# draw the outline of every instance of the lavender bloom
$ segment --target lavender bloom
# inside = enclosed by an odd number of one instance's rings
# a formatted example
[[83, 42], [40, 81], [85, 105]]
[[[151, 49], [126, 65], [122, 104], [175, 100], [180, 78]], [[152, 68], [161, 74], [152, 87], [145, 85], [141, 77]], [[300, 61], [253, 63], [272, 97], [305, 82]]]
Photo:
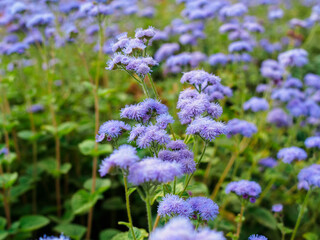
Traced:
[[173, 141], [170, 141], [167, 145], [166, 147], [172, 150], [180, 150], [187, 149], [187, 145], [185, 144], [183, 140], [177, 140]]
[[208, 229], [210, 228], [206, 228], [204, 229], [200, 229], [200, 230], [197, 234], [195, 239], [198, 240], [225, 240], [227, 239], [223, 236], [223, 232], [218, 232], [214, 230]]
[[96, 142], [101, 142], [106, 136], [109, 141], [109, 139], [118, 138], [123, 132], [124, 131], [128, 131], [132, 128], [130, 126], [122, 121], [114, 120], [109, 120], [101, 125], [99, 129], [98, 133], [96, 137]]
[[237, 52], [246, 51], [251, 52], [253, 49], [252, 45], [249, 42], [245, 41], [236, 41], [238, 42], [234, 42], [229, 45], [228, 50], [228, 51], [232, 53], [233, 52]]
[[311, 166], [303, 168], [298, 175], [298, 179], [299, 181], [298, 185], [298, 189], [305, 188], [303, 189], [309, 190], [310, 187], [320, 187], [320, 165], [318, 164], [312, 164]]
[[152, 232], [150, 236], [150, 240], [175, 240], [179, 239], [188, 240], [195, 240], [196, 234], [194, 227], [191, 222], [188, 218], [179, 217], [175, 217], [170, 220], [163, 228], [158, 228], [154, 231]]
[[255, 133], [257, 132], [257, 127], [252, 123], [248, 122], [244, 120], [234, 119], [233, 119], [228, 122], [227, 127], [228, 131], [228, 135], [229, 137], [236, 134], [240, 134], [246, 137], [250, 137]]
[[275, 212], [282, 212], [283, 210], [283, 205], [281, 204], [276, 204], [272, 206], [272, 211]]
[[237, 31], [240, 29], [240, 25], [237, 23], [226, 23], [224, 24], [219, 28], [219, 32], [222, 33], [232, 32]]
[[271, 157], [267, 157], [267, 158], [260, 159], [259, 162], [260, 165], [270, 168], [273, 168], [278, 165], [278, 163], [275, 159]]
[[208, 61], [211, 66], [221, 65], [223, 66], [227, 64], [229, 60], [228, 56], [222, 53], [216, 53], [218, 54], [214, 54], [209, 57]]
[[302, 99], [304, 98], [304, 94], [299, 90], [294, 88], [279, 88], [281, 89], [277, 89], [272, 92], [271, 98], [274, 99], [280, 100], [282, 102], [287, 102], [291, 100], [291, 99], [298, 98]]
[[158, 183], [166, 183], [174, 180], [175, 177], [179, 177], [183, 174], [181, 170], [181, 165], [175, 162], [166, 162], [161, 160], [157, 158], [146, 158], [132, 165], [129, 170], [128, 181], [134, 185], [140, 185], [147, 182]]
[[267, 118], [267, 122], [274, 124], [278, 127], [287, 127], [291, 125], [292, 125], [292, 118], [288, 115], [280, 108], [275, 108], [268, 113]]
[[237, 3], [235, 4], [223, 7], [219, 12], [219, 14], [222, 18], [233, 17], [239, 17], [244, 15], [248, 10], [246, 6], [242, 3]]
[[54, 19], [54, 15], [50, 13], [45, 13], [41, 14], [37, 14], [33, 16], [27, 21], [26, 25], [28, 28], [41, 27], [47, 26], [53, 23]]
[[263, 98], [253, 97], [251, 99], [244, 103], [243, 108], [243, 109], [247, 111], [247, 110], [251, 109], [253, 112], [264, 111], [269, 109], [269, 105], [267, 101]]
[[244, 29], [245, 27], [248, 31], [253, 32], [263, 33], [265, 30], [263, 26], [258, 23], [254, 22], [247, 22], [245, 23], [244, 24]]
[[161, 201], [159, 203], [158, 210], [158, 214], [162, 217], [169, 216], [167, 217], [179, 216], [186, 217], [190, 217], [193, 212], [193, 210], [189, 202], [188, 202], [176, 195], [168, 194], [167, 195], [163, 197]]
[[191, 197], [193, 198], [189, 198], [187, 201], [190, 205], [192, 209], [195, 214], [199, 214], [201, 219], [207, 221], [215, 219], [219, 213], [219, 208], [217, 204], [210, 199], [205, 197]]
[[284, 70], [282, 66], [276, 61], [274, 60], [268, 59], [264, 61], [263, 61], [260, 69], [261, 75], [267, 78], [274, 79], [272, 80], [277, 80], [282, 79], [282, 77], [284, 74]]
[[185, 83], [186, 82], [192, 85], [196, 86], [197, 90], [199, 91], [209, 85], [215, 85], [220, 83], [221, 79], [218, 77], [212, 74], [210, 74], [202, 70], [195, 70], [183, 74], [182, 78], [181, 79], [181, 83]]
[[120, 169], [126, 170], [135, 163], [139, 161], [139, 157], [137, 156], [137, 152], [135, 148], [129, 145], [122, 145], [116, 150], [108, 157], [103, 160], [100, 166], [99, 171], [101, 177], [102, 177], [109, 173], [112, 168], [115, 167], [122, 168]]
[[166, 131], [160, 128], [158, 127], [160, 126], [148, 125], [140, 135], [138, 135], [136, 142], [139, 148], [147, 148], [151, 146], [153, 144], [164, 145], [170, 141], [170, 138]]
[[135, 33], [135, 37], [142, 40], [148, 40], [154, 37], [156, 33], [155, 29], [154, 28], [150, 26], [148, 29], [142, 29], [140, 28], [136, 29]]
[[314, 136], [307, 138], [305, 141], [305, 146], [308, 148], [316, 148], [320, 149], [320, 136]]
[[20, 2], [15, 2], [9, 9], [10, 14], [13, 15], [25, 12], [27, 10], [27, 6], [24, 3]]
[[70, 240], [70, 238], [62, 234], [58, 237], [54, 236], [48, 236], [44, 235], [44, 236], [39, 238], [39, 240]]
[[248, 198], [249, 197], [253, 198], [257, 198], [261, 192], [261, 188], [259, 184], [253, 181], [243, 180], [239, 180], [241, 181], [236, 181], [229, 183], [226, 187], [225, 191], [228, 195], [231, 191], [232, 192], [244, 198]]
[[308, 62], [308, 53], [303, 49], [293, 49], [282, 53], [278, 55], [278, 60], [280, 64], [286, 67], [289, 66], [293, 67], [294, 66], [301, 67], [307, 64]]
[[291, 115], [296, 117], [301, 116], [306, 116], [308, 114], [308, 110], [306, 105], [305, 102], [304, 102], [299, 99], [293, 99], [287, 104], [287, 108], [290, 112]]
[[283, 86], [286, 88], [302, 88], [303, 86], [302, 82], [299, 79], [291, 77], [289, 78], [285, 81]]
[[168, 125], [168, 124], [172, 124], [174, 121], [173, 117], [170, 114], [166, 113], [164, 114], [160, 114], [162, 115], [157, 116], [156, 121], [156, 125], [160, 127], [162, 129], [166, 129]]
[[200, 136], [202, 138], [207, 141], [213, 141], [215, 138], [228, 132], [228, 130], [225, 124], [221, 122], [217, 122], [213, 120], [208, 117], [198, 117], [186, 128], [186, 133], [191, 135], [196, 134]]
[[256, 91], [257, 93], [266, 92], [270, 92], [272, 88], [270, 85], [266, 84], [260, 84], [256, 87]]
[[155, 60], [158, 62], [162, 61], [173, 55], [175, 52], [179, 51], [180, 47], [179, 44], [175, 43], [167, 43], [165, 44], [164, 44], [159, 48], [155, 54]]
[[302, 149], [298, 147], [291, 147], [287, 148], [284, 148], [279, 151], [277, 155], [277, 158], [280, 159], [285, 163], [290, 163], [295, 160], [305, 160], [307, 157], [307, 153]]
[[310, 87], [317, 89], [320, 89], [320, 76], [315, 74], [309, 73], [306, 76], [305, 74], [304, 80], [305, 84]]
[[28, 48], [29, 47], [26, 43], [22, 42], [19, 42], [15, 43], [6, 47], [6, 49], [4, 51], [5, 54], [8, 55], [15, 54], [13, 53], [21, 54], [25, 53], [25, 52]]
[[268, 12], [268, 16], [269, 20], [272, 20], [279, 19], [283, 18], [284, 13], [282, 9], [278, 8], [279, 9], [273, 9]]
[[265, 236], [261, 235], [258, 235], [254, 234], [252, 235], [247, 239], [250, 240], [268, 240]]
[[44, 106], [41, 104], [35, 104], [31, 106], [27, 109], [27, 112], [32, 113], [36, 113], [44, 111]]
[[225, 96], [230, 97], [233, 95], [232, 89], [226, 86], [224, 86], [221, 84], [216, 84], [218, 85], [208, 86], [204, 91], [209, 97], [209, 101], [213, 101], [221, 99], [223, 99]]
[[8, 148], [4, 147], [1, 149], [0, 150], [0, 157], [3, 153], [3, 155], [7, 155], [9, 152]]

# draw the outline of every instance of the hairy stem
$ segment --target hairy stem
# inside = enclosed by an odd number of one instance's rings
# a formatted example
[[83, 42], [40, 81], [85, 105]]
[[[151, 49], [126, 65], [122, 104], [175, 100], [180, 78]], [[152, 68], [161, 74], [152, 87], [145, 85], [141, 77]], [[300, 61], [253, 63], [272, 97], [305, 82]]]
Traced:
[[132, 234], [134, 240], [136, 240], [135, 234], [133, 228], [133, 224], [131, 214], [130, 205], [128, 189], [128, 185], [126, 176], [123, 173], [123, 178], [125, 189], [126, 206], [127, 211], [128, 219], [130, 226], [130, 230]]

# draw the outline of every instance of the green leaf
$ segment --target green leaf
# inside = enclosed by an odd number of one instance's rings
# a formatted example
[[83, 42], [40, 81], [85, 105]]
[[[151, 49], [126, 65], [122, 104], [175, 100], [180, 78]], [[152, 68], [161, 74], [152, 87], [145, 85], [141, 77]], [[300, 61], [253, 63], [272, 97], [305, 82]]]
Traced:
[[5, 173], [1, 175], [0, 176], [0, 186], [4, 187], [6, 189], [11, 187], [16, 181], [18, 177], [18, 173], [14, 172], [15, 173]]
[[7, 222], [6, 218], [2, 217], [0, 217], [0, 230], [4, 230]]
[[277, 222], [274, 216], [267, 210], [263, 208], [255, 207], [250, 207], [252, 208], [248, 208], [248, 212], [257, 222], [266, 227], [272, 229], [276, 229], [277, 227]]
[[[133, 227], [134, 235], [135, 233], [136, 240], [142, 240], [147, 237], [148, 237], [148, 234], [146, 230], [144, 229], [139, 229], [135, 227]], [[134, 240], [132, 239], [134, 239], [130, 230], [128, 233], [128, 239]]]
[[100, 194], [96, 192], [92, 194], [82, 189], [77, 192], [72, 196], [71, 203], [74, 215], [75, 214], [83, 214], [88, 212], [91, 207], [93, 207], [98, 200], [101, 196]]
[[292, 232], [293, 230], [289, 228], [285, 227], [283, 223], [277, 223], [277, 226], [282, 233], [287, 234]]
[[109, 144], [98, 144], [98, 150], [95, 150], [95, 144], [96, 144], [94, 140], [85, 140], [78, 145], [81, 153], [84, 155], [89, 156], [97, 156], [109, 153], [113, 152], [112, 151], [112, 146]]
[[51, 125], [45, 125], [41, 127], [43, 128], [42, 129], [52, 134], [52, 135], [56, 135], [57, 132], [55, 127]]
[[20, 217], [20, 231], [24, 232], [33, 231], [37, 229], [41, 228], [45, 226], [50, 223], [49, 219], [43, 216], [37, 215], [29, 215], [25, 216], [24, 215], [21, 219]]
[[77, 240], [83, 239], [82, 238], [86, 231], [86, 227], [80, 225], [74, 224], [60, 224], [62, 225], [58, 225], [54, 228], [54, 232], [55, 231], [59, 233], [63, 233], [63, 234]]
[[8, 237], [8, 232], [4, 230], [0, 230], [0, 240], [6, 239], [7, 235]]
[[[109, 179], [102, 179], [98, 178], [96, 179], [95, 190], [97, 192], [102, 193], [109, 189], [111, 185], [111, 180]], [[92, 179], [93, 178], [89, 179], [84, 183], [84, 188], [90, 191], [91, 191], [92, 185]]]
[[78, 123], [72, 122], [65, 122], [61, 124], [58, 127], [58, 135], [61, 137], [68, 134], [72, 131], [76, 129], [78, 125], [76, 124]]
[[60, 173], [63, 174], [67, 174], [71, 168], [72, 166], [72, 164], [70, 163], [65, 163], [61, 165], [60, 169]]
[[129, 240], [128, 233], [129, 232], [123, 232], [125, 233], [120, 233], [114, 236], [111, 240]]
[[100, 240], [112, 239], [115, 235], [117, 235], [120, 231], [116, 229], [105, 229], [107, 230], [102, 230], [104, 231], [100, 232], [99, 237]]
[[309, 240], [318, 240], [319, 239], [317, 234], [310, 232], [303, 234], [304, 239]]
[[128, 196], [129, 196], [138, 188], [133, 187], [135, 188], [129, 188], [128, 192]]
[[18, 132], [18, 136], [23, 139], [25, 140], [32, 141], [33, 141], [39, 138], [42, 135], [39, 133], [35, 133], [29, 130], [26, 130]]
[[0, 161], [0, 165], [2, 161], [3, 164], [10, 165], [15, 161], [17, 157], [16, 153], [11, 153], [10, 151], [10, 153], [6, 155], [2, 158], [0, 158], [1, 159]]
[[51, 158], [44, 160], [39, 163], [39, 166], [45, 171], [54, 177], [56, 177], [62, 174], [66, 174], [71, 169], [72, 165], [69, 163], [65, 163], [60, 166], [60, 171], [57, 170], [56, 160], [52, 158]]

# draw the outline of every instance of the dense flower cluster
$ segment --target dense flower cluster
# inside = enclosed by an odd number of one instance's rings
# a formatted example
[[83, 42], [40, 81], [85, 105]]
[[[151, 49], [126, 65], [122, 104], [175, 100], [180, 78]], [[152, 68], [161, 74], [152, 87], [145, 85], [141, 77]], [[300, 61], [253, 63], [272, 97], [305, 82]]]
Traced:
[[257, 127], [252, 123], [250, 123], [244, 120], [234, 119], [233, 119], [229, 121], [227, 125], [228, 133], [229, 136], [240, 134], [246, 137], [250, 137], [255, 133], [257, 132]]
[[320, 165], [318, 164], [314, 164], [301, 170], [299, 174], [298, 175], [298, 181], [299, 179], [298, 187], [299, 189], [303, 188], [309, 191], [310, 187], [320, 187]]
[[278, 160], [279, 159], [283, 159], [281, 160], [286, 163], [290, 163], [295, 160], [305, 160], [307, 157], [307, 153], [302, 149], [298, 147], [291, 147], [287, 148], [284, 148], [279, 151], [277, 155]]
[[44, 235], [44, 236], [39, 238], [39, 240], [70, 240], [70, 238], [62, 234], [58, 237], [54, 236], [48, 236]]
[[243, 180], [239, 180], [241, 181], [237, 181], [229, 183], [226, 187], [225, 191], [228, 195], [231, 191], [232, 192], [244, 198], [245, 199], [250, 198], [251, 203], [252, 202], [255, 202], [256, 198], [258, 198], [258, 197], [261, 192], [261, 188], [259, 184], [253, 181]]

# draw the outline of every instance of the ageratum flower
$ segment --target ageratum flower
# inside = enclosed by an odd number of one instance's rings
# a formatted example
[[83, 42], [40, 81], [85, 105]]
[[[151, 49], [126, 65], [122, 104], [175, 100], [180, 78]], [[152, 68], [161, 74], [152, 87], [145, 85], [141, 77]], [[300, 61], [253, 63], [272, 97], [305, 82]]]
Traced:
[[221, 80], [219, 77], [212, 74], [210, 74], [202, 70], [195, 70], [193, 71], [192, 71], [184, 73], [181, 79], [181, 83], [185, 83], [186, 82], [196, 87], [198, 91], [203, 90], [206, 86], [219, 84]]
[[254, 22], [245, 22], [243, 26], [244, 26], [244, 29], [245, 27], [248, 31], [253, 32], [263, 33], [265, 30], [263, 26], [258, 23]]
[[120, 117], [137, 121], [146, 123], [150, 120], [152, 116], [157, 115], [165, 114], [168, 112], [168, 108], [163, 104], [159, 101], [154, 99], [149, 98], [144, 100], [144, 101], [137, 104], [131, 105], [126, 105], [125, 108], [121, 109], [121, 112]]
[[276, 204], [272, 206], [272, 211], [275, 212], [282, 212], [283, 210], [283, 205], [281, 204]]
[[32, 16], [27, 22], [26, 24], [27, 28], [42, 27], [44, 27], [50, 25], [54, 22], [54, 18], [55, 18], [53, 14], [49, 13], [40, 13], [42, 14], [37, 14]]
[[4, 54], [9, 55], [17, 53], [17, 54], [21, 54], [25, 53], [25, 52], [29, 47], [29, 45], [23, 42], [18, 42], [7, 46], [4, 50]]
[[219, 213], [219, 208], [217, 204], [210, 199], [205, 197], [199, 197], [192, 197], [188, 199], [187, 198], [187, 202], [191, 207], [194, 213], [194, 214], [199, 215], [202, 220], [207, 220], [205, 221], [213, 220], [216, 218]]
[[162, 61], [173, 55], [175, 52], [179, 51], [180, 47], [179, 44], [175, 43], [165, 43], [158, 49], [154, 56], [155, 60], [158, 62]]
[[283, 17], [284, 13], [282, 9], [278, 8], [276, 9], [272, 9], [268, 12], [268, 16], [269, 20], [281, 19]]
[[290, 77], [285, 81], [283, 86], [286, 88], [301, 88], [303, 87], [303, 83], [298, 79], [293, 77]]
[[176, 195], [168, 194], [166, 194], [159, 203], [158, 210], [158, 214], [162, 217], [169, 216], [167, 217], [179, 216], [186, 217], [190, 217], [193, 212], [193, 210], [191, 206], [188, 202]]
[[0, 157], [3, 153], [3, 155], [7, 155], [9, 152], [8, 148], [4, 147], [1, 149], [0, 150]]
[[266, 84], [259, 84], [256, 88], [256, 92], [259, 93], [266, 92], [270, 92], [272, 88], [270, 85]]
[[320, 187], [320, 165], [318, 164], [312, 164], [312, 165], [301, 170], [298, 176], [299, 183], [298, 184], [298, 189], [305, 188], [303, 189], [309, 190], [310, 187]]
[[96, 137], [96, 142], [101, 142], [106, 136], [107, 138], [107, 140], [110, 141], [115, 138], [118, 138], [123, 132], [124, 131], [128, 131], [132, 128], [130, 126], [122, 121], [114, 120], [109, 120], [101, 125], [99, 129], [98, 133]]
[[160, 127], [158, 128], [165, 129], [166, 129], [169, 123], [170, 124], [174, 123], [174, 121], [173, 117], [169, 114], [167, 113], [163, 113], [165, 114], [162, 114], [158, 116], [157, 115], [156, 121], [156, 125]]
[[235, 52], [239, 52], [246, 51], [251, 52], [253, 49], [252, 44], [248, 43], [250, 42], [244, 41], [236, 41], [238, 42], [234, 42], [229, 45], [228, 50], [230, 53]]
[[309, 74], [305, 75], [304, 80], [305, 84], [310, 87], [317, 89], [320, 89], [320, 75], [313, 74], [311, 73], [307, 73]]
[[135, 30], [135, 37], [141, 40], [148, 40], [154, 37], [156, 33], [155, 29], [154, 28], [150, 26], [148, 29], [145, 29], [139, 28]]
[[41, 104], [35, 104], [31, 106], [27, 109], [27, 112], [31, 113], [35, 113], [42, 112], [44, 110], [44, 106]]
[[175, 217], [170, 220], [163, 228], [158, 228], [152, 232], [150, 236], [150, 240], [176, 240], [180, 239], [187, 240], [195, 240], [196, 238], [196, 233], [194, 229], [194, 227], [191, 222], [188, 218], [179, 217]]
[[304, 97], [304, 93], [297, 89], [293, 88], [279, 88], [281, 89], [277, 89], [272, 92], [271, 98], [275, 100], [279, 100], [282, 102], [287, 102], [295, 98], [303, 99]]
[[129, 141], [132, 141], [136, 140], [136, 142], [139, 148], [147, 148], [151, 146], [152, 144], [163, 145], [167, 144], [170, 140], [170, 136], [168, 135], [166, 131], [160, 128], [156, 125], [151, 125], [144, 127], [145, 126], [138, 125], [138, 126], [134, 128], [132, 132], [130, 134]]
[[203, 228], [205, 229], [200, 229], [200, 230], [196, 235], [196, 240], [226, 240], [225, 236], [224, 238], [223, 232], [219, 232], [215, 230], [212, 230], [208, 228]]
[[10, 6], [9, 11], [10, 14], [13, 15], [25, 12], [27, 10], [27, 6], [22, 2], [16, 2], [11, 5], [13, 6]]
[[253, 181], [243, 180], [239, 180], [241, 181], [235, 181], [228, 184], [225, 190], [225, 191], [228, 195], [231, 191], [232, 192], [246, 199], [250, 197], [250, 201], [253, 202], [255, 202], [255, 200], [259, 195], [261, 192], [261, 188], [259, 184]]
[[278, 60], [280, 64], [286, 67], [288, 66], [293, 67], [293, 66], [300, 67], [301, 67], [307, 64], [308, 62], [308, 52], [303, 49], [293, 49], [282, 53], [278, 55]]
[[259, 164], [265, 167], [272, 168], [273, 168], [278, 165], [278, 163], [275, 159], [271, 157], [266, 157], [268, 158], [264, 158], [259, 160]]
[[228, 55], [226, 55], [222, 53], [216, 53], [218, 54], [214, 54], [209, 57], [208, 61], [211, 66], [215, 66], [220, 65], [225, 66], [228, 62], [229, 60]]
[[263, 61], [260, 69], [261, 75], [264, 77], [269, 78], [273, 80], [281, 80], [284, 74], [284, 70], [282, 66], [276, 61], [271, 59], [266, 59], [268, 60]]
[[277, 155], [277, 158], [280, 159], [285, 163], [290, 163], [295, 160], [304, 160], [307, 158], [307, 154], [303, 149], [293, 146], [295, 147], [284, 148], [279, 151]]
[[112, 168], [117, 167], [126, 170], [131, 166], [138, 161], [139, 161], [139, 157], [137, 156], [137, 152], [135, 148], [129, 145], [121, 145], [118, 149], [114, 151], [111, 155], [103, 160], [100, 166], [99, 171], [101, 177], [102, 177], [109, 173]]
[[267, 116], [267, 122], [274, 124], [278, 127], [287, 127], [291, 125], [292, 125], [292, 118], [287, 114], [280, 108], [275, 108], [269, 112]]
[[244, 103], [243, 108], [245, 110], [249, 110], [250, 108], [253, 112], [264, 111], [269, 109], [269, 105], [267, 101], [263, 98], [253, 97], [251, 99]]
[[167, 145], [166, 147], [169, 149], [174, 150], [178, 150], [187, 149], [187, 145], [185, 144], [183, 140], [176, 140], [174, 141], [170, 141]]
[[314, 136], [307, 138], [305, 141], [305, 146], [308, 148], [319, 148], [320, 150], [320, 137], [318, 136]]
[[198, 117], [186, 128], [186, 133], [190, 135], [194, 135], [194, 134], [198, 135], [202, 138], [207, 141], [212, 141], [217, 137], [224, 134], [227, 134], [228, 130], [225, 124], [221, 122], [217, 122], [213, 120], [209, 117]]
[[250, 236], [249, 236], [248, 240], [268, 240], [265, 236], [261, 235], [254, 234]]
[[44, 235], [44, 236], [39, 238], [39, 240], [70, 240], [70, 238], [65, 236], [62, 234], [58, 237], [54, 236], [48, 236]]
[[244, 120], [235, 119], [231, 119], [227, 124], [228, 134], [229, 137], [236, 134], [240, 134], [246, 137], [250, 137], [255, 133], [257, 132], [257, 127], [252, 123], [248, 122]]
[[238, 17], [243, 16], [246, 12], [247, 14], [248, 8], [242, 3], [237, 3], [235, 4], [226, 6], [222, 8], [219, 12], [219, 16], [223, 18], [232, 17]]
[[169, 162], [163, 161], [157, 158], [146, 158], [132, 165], [129, 169], [128, 181], [134, 185], [140, 185], [147, 182], [151, 182], [156, 184], [161, 183], [166, 183], [174, 180], [175, 177], [179, 177], [183, 174], [181, 168], [181, 164], [174, 162]]
[[230, 97], [233, 95], [232, 89], [226, 86], [224, 86], [221, 84], [216, 84], [218, 85], [209, 86], [204, 90], [204, 94], [205, 92], [209, 97], [209, 101], [213, 101], [221, 99], [223, 99], [225, 96]]

